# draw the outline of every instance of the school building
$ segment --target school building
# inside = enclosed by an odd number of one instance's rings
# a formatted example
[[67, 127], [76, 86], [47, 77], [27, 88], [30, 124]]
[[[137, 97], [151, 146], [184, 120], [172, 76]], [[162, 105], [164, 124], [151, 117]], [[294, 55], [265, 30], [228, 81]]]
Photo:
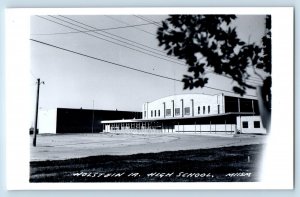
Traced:
[[266, 130], [262, 125], [261, 119], [259, 115], [258, 102], [256, 98], [247, 98], [231, 96], [223, 94], [212, 95], [202, 94], [184, 94], [180, 95], [174, 95], [158, 99], [154, 101], [144, 103], [142, 107], [142, 119], [127, 119], [105, 120], [101, 121], [103, 128], [103, 132], [127, 132], [137, 133], [141, 132], [158, 133], [213, 133], [225, 134], [248, 133], [266, 134]]

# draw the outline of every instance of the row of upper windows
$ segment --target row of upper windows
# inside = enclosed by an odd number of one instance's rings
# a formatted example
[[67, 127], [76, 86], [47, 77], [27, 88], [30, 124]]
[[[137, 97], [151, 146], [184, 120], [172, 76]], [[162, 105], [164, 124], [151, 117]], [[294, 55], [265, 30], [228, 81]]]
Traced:
[[[151, 117], [155, 117], [160, 116], [160, 110], [151, 110]], [[185, 107], [184, 110], [184, 115], [190, 115], [190, 107]], [[175, 116], [179, 116], [180, 114], [180, 108], [175, 108]], [[171, 109], [166, 109], [166, 116], [171, 116]], [[206, 114], [206, 106], [202, 106], [202, 110], [202, 114]], [[210, 107], [208, 104], [207, 109], [207, 114], [210, 114]], [[199, 105], [198, 108], [198, 114], [201, 114], [201, 108]], [[217, 105], [218, 111], [218, 115], [220, 112], [220, 105]], [[146, 110], [144, 113], [144, 117], [146, 117]]]
[[[260, 125], [260, 121], [254, 121], [253, 123], [253, 127], [256, 128], [260, 128], [261, 126]], [[248, 123], [248, 121], [243, 121], [242, 124], [242, 128], [249, 128]]]
[[[153, 117], [154, 115], [154, 117], [158, 116], [159, 118], [160, 114], [160, 110], [151, 110], [151, 117]], [[145, 112], [145, 118], [146, 116], [146, 110]], [[153, 112], [154, 112], [154, 113], [153, 114]]]
[[[185, 107], [184, 110], [184, 114], [186, 115], [190, 115], [190, 107]], [[180, 114], [180, 108], [175, 108], [175, 116], [179, 116]], [[166, 109], [166, 116], [171, 116], [171, 109]]]
[[[203, 106], [202, 109], [202, 114], [205, 114], [206, 112], [206, 106]], [[198, 106], [198, 114], [201, 114], [201, 108], [202, 107]], [[210, 106], [207, 106], [207, 113], [210, 114]]]

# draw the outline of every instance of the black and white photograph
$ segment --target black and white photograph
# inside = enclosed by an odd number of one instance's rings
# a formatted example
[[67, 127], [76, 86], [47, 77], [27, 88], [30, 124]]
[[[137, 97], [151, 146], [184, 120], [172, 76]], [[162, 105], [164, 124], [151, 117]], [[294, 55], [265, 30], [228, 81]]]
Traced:
[[222, 183], [259, 183], [263, 181], [265, 165], [264, 160], [270, 155], [265, 151], [270, 141], [274, 126], [274, 86], [273, 68], [274, 58], [273, 30], [274, 18], [271, 12], [250, 14], [238, 12], [227, 13], [158, 13], [108, 13], [88, 14], [77, 13], [45, 14], [41, 13], [30, 15], [28, 46], [29, 64], [27, 70], [28, 104], [26, 129], [28, 153], [28, 184], [47, 183]]

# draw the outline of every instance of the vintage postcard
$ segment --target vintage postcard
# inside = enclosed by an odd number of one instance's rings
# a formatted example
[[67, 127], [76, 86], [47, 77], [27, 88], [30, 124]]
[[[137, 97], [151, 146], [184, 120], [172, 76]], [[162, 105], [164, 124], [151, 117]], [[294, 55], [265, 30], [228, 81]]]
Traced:
[[293, 8], [142, 8], [76, 9], [6, 9], [6, 89], [7, 183], [8, 189], [218, 189], [292, 189], [294, 170], [293, 85], [294, 51]]

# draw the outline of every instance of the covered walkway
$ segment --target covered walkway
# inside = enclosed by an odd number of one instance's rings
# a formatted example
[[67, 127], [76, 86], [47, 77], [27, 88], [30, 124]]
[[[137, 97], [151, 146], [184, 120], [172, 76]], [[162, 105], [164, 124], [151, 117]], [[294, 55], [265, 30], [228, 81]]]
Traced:
[[103, 124], [104, 132], [138, 132], [161, 133], [185, 133], [187, 132], [200, 133], [204, 132], [209, 133], [225, 133], [232, 134], [237, 132], [237, 116], [254, 115], [251, 113], [224, 113], [226, 114], [209, 115], [198, 117], [190, 117], [186, 118], [182, 117], [178, 118], [151, 119], [139, 119], [121, 120], [101, 121], [101, 124]]

